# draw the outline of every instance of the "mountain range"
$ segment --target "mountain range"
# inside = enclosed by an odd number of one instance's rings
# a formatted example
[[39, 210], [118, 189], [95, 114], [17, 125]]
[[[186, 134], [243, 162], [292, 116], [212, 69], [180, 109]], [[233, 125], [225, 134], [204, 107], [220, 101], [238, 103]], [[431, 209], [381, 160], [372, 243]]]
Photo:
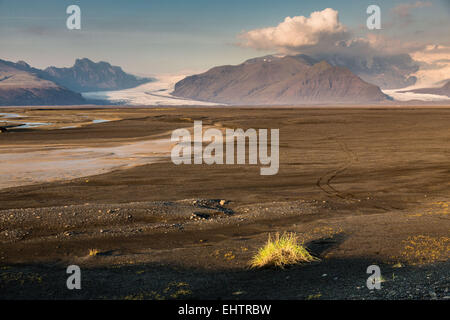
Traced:
[[21, 61], [16, 63], [4, 60], [0, 60], [0, 105], [60, 105], [85, 104], [88, 102], [79, 94], [82, 92], [128, 89], [155, 80], [151, 78], [140, 78], [130, 74], [125, 73], [120, 67], [113, 66], [106, 62], [100, 62], [96, 63], [88, 59], [77, 59], [74, 65], [70, 68], [62, 68], [50, 67], [43, 70], [32, 67], [25, 62]]
[[[362, 57], [356, 58], [335, 54], [308, 55], [301, 54], [293, 56], [280, 56], [272, 55], [250, 59], [239, 65], [227, 65], [215, 67], [204, 73], [190, 76], [176, 83], [172, 95], [180, 98], [211, 103], [238, 105], [290, 105], [334, 103], [361, 104], [383, 103], [392, 99], [381, 91], [381, 89], [402, 88], [412, 85], [418, 80], [411, 74], [417, 71], [417, 64], [407, 55], [401, 55], [382, 57]], [[66, 68], [50, 67], [43, 69], [34, 68], [22, 61], [16, 63], [0, 59], [0, 105], [65, 105], [108, 102], [88, 101], [79, 93], [97, 91], [114, 91], [132, 88], [157, 79], [149, 78], [141, 78], [124, 72], [121, 68], [105, 62], [94, 62], [86, 58], [77, 59], [72, 67]], [[433, 88], [409, 90], [416, 93], [431, 93], [450, 96], [450, 80], [441, 88]]]
[[127, 89], [136, 87], [142, 84], [156, 80], [152, 78], [140, 78], [130, 74], [125, 73], [120, 67], [112, 65], [103, 61], [96, 63], [86, 58], [82, 59], [77, 59], [72, 67], [66, 68], [49, 67], [44, 70], [43, 69], [44, 77], [65, 87], [77, 92], [104, 91], [110, 91]]
[[16, 106], [25, 105], [46, 105], [69, 104], [83, 104], [87, 102], [80, 94], [67, 89], [51, 81], [40, 78], [37, 73], [24, 71], [20, 68], [15, 67], [15, 64], [0, 60], [0, 105], [7, 105]]
[[349, 55], [324, 53], [312, 55], [317, 60], [325, 60], [334, 66], [346, 67], [362, 79], [367, 82], [378, 86], [382, 89], [396, 89], [403, 88], [414, 85], [418, 79], [412, 75], [419, 70], [419, 65], [407, 54], [401, 54], [381, 56]]
[[187, 77], [177, 83], [172, 94], [179, 97], [225, 104], [268, 105], [292, 105], [310, 103], [377, 103], [390, 100], [377, 86], [366, 82], [345, 67], [334, 66], [324, 60], [320, 61], [305, 55], [297, 55], [295, 56], [267, 56], [248, 60], [241, 64], [236, 66], [227, 65], [213, 68], [204, 73]]

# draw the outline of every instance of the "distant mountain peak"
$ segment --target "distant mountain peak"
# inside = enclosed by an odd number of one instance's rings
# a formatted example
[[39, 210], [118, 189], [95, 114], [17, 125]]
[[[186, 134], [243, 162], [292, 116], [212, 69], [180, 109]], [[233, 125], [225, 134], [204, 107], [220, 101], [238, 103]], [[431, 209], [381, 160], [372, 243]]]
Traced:
[[450, 90], [450, 80], [446, 81], [448, 82], [442, 87], [448, 89]]
[[417, 79], [414, 75], [419, 69], [419, 65], [407, 54], [403, 54], [380, 56], [367, 56], [363, 55], [357, 56], [323, 52], [312, 57], [318, 60], [324, 60], [335, 66], [348, 68], [352, 72], [365, 81], [376, 85], [383, 89], [397, 89], [407, 87], [415, 84]]
[[44, 71], [49, 79], [70, 89], [79, 92], [98, 91], [113, 90], [119, 90], [132, 88], [155, 80], [151, 78], [142, 78], [124, 72], [121, 67], [111, 65], [110, 63], [103, 61], [95, 62], [87, 58], [80, 58], [75, 60], [73, 67], [65, 68], [50, 67], [45, 69]]
[[20, 106], [23, 105], [57, 105], [80, 104], [85, 104], [86, 100], [80, 94], [67, 89], [41, 77], [42, 71], [31, 67], [26, 63], [22, 61], [16, 63], [0, 60], [0, 105]]
[[248, 64], [266, 62], [272, 62], [273, 60], [282, 58], [282, 57], [274, 55], [267, 55], [265, 56], [253, 58], [247, 60], [242, 64]]
[[29, 64], [24, 61], [21, 60], [17, 62], [17, 65], [19, 65], [26, 68], [31, 68]]
[[132, 88], [154, 80], [151, 78], [142, 78], [124, 72], [121, 67], [113, 66], [107, 62], [95, 62], [87, 58], [75, 59], [74, 66], [67, 68], [49, 67], [44, 70], [34, 68], [24, 61], [20, 61], [16, 63], [4, 60], [0, 60], [0, 105], [38, 105], [42, 104], [53, 105], [82, 104], [86, 103], [80, 92], [94, 91], [117, 90]]
[[173, 95], [196, 100], [237, 105], [292, 105], [310, 103], [335, 103], [348, 102], [352, 103], [369, 102], [380, 102], [388, 100], [387, 96], [376, 86], [364, 81], [347, 68], [334, 66], [326, 61], [320, 61], [305, 55], [279, 57], [267, 56], [251, 59], [237, 66], [221, 66], [213, 68], [204, 73], [188, 77], [176, 83]]
[[304, 54], [297, 54], [299, 55], [291, 56], [294, 58], [305, 63], [310, 64], [308, 65], [313, 65], [319, 62], [319, 60], [317, 60], [311, 57]]
[[78, 58], [80, 59], [76, 59], [74, 64], [73, 67], [88, 66], [92, 66], [96, 64], [96, 63], [91, 60], [87, 58]]
[[[99, 66], [104, 67], [113, 67], [110, 63], [104, 61], [94, 62], [95, 61], [88, 59], [90, 58], [80, 58], [76, 59], [74, 64], [73, 67], [86, 67], [84, 66], [93, 67]], [[118, 69], [122, 70], [122, 68], [117, 66], [114, 67], [116, 68], [120, 68]]]
[[311, 67], [317, 71], [323, 71], [328, 70], [333, 68], [333, 66], [329, 63], [327, 61], [323, 60], [324, 61], [317, 62]]

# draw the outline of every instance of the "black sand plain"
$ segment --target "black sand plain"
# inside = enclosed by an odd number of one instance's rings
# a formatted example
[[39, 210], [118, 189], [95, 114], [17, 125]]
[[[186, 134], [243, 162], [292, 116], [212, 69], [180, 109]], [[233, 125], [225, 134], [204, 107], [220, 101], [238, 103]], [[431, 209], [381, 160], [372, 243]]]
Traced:
[[[5, 109], [1, 112], [25, 112], [28, 116], [66, 125], [67, 119], [77, 122], [80, 127], [62, 130], [54, 126], [32, 129], [14, 129], [0, 135], [0, 147], [70, 145], [96, 146], [167, 136], [171, 130], [192, 126], [194, 120], [202, 120], [204, 124], [229, 128], [280, 128], [280, 170], [276, 176], [260, 176], [259, 166], [199, 165], [175, 166], [169, 159], [103, 174], [64, 181], [0, 189], [0, 299], [449, 299], [450, 273], [450, 208], [450, 108], [403, 107], [346, 108], [126, 108], [94, 109], [63, 108]], [[249, 269], [249, 261], [272, 233], [285, 231], [296, 232], [308, 248], [321, 261], [282, 269]], [[381, 290], [370, 290], [366, 287], [367, 267], [373, 264], [379, 265], [384, 279]], [[68, 290], [66, 268], [73, 263], [82, 268], [82, 290]], [[76, 115], [81, 114], [115, 120], [107, 123], [89, 124]], [[99, 249], [97, 256], [89, 256], [89, 249]]]

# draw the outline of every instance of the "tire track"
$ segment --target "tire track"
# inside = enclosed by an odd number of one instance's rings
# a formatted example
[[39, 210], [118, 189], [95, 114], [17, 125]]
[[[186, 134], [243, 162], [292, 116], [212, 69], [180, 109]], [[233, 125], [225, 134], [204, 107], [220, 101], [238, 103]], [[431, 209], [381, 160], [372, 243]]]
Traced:
[[335, 169], [330, 171], [319, 177], [316, 183], [317, 186], [330, 197], [336, 197], [346, 201], [356, 201], [355, 197], [350, 193], [342, 192], [332, 186], [332, 182], [335, 178], [343, 173], [349, 169], [354, 163], [359, 161], [357, 154], [351, 151], [345, 143], [337, 141], [342, 151], [347, 157], [347, 162]]

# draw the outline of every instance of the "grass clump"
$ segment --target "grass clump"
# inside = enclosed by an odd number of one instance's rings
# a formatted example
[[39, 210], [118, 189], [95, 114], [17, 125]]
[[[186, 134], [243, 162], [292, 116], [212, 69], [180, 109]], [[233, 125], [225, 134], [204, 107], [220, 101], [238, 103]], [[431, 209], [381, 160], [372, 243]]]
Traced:
[[283, 268], [288, 265], [291, 265], [303, 262], [310, 262], [320, 260], [317, 258], [313, 257], [299, 241], [295, 233], [284, 233], [280, 236], [278, 232], [273, 239], [270, 235], [266, 244], [263, 248], [259, 249], [258, 253], [253, 258], [250, 263], [251, 268], [274, 267], [278, 267]]
[[100, 250], [96, 249], [89, 249], [89, 256], [98, 256], [96, 255], [100, 254]]

